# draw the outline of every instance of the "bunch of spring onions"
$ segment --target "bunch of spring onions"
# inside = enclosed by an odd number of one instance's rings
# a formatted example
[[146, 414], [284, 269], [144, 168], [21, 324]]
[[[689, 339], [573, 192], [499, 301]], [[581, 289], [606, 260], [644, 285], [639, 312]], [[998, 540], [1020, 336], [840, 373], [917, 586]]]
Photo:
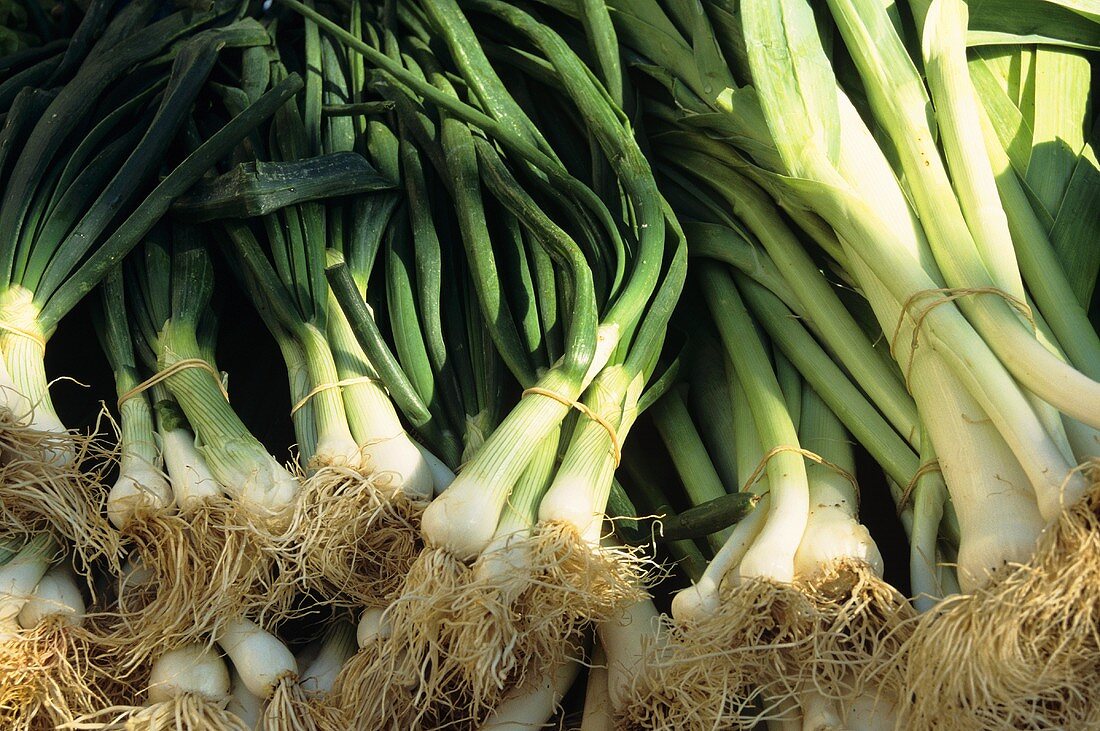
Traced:
[[[1080, 201], [1096, 190], [1094, 155], [1081, 132], [1089, 127], [1087, 57], [1066, 47], [1082, 42], [1073, 28], [1096, 20], [1054, 4], [1033, 37], [1021, 37], [1031, 6], [997, 17], [978, 12], [969, 24], [963, 2], [911, 3], [909, 18], [870, 2], [829, 2], [827, 15], [795, 1], [742, 4], [737, 19], [719, 4], [700, 4], [692, 15], [672, 3], [615, 4], [618, 27], [666, 89], [653, 109], [672, 126], [712, 129], [730, 143], [714, 161], [767, 192], [796, 224], [814, 257], [865, 298], [920, 415], [920, 434], [905, 428], [874, 382], [856, 370], [867, 366], [846, 355], [823, 317], [812, 328], [928, 465], [933, 455], [951, 500], [942, 531], [950, 544], [956, 538], [958, 585], [969, 594], [939, 604], [916, 625], [902, 651], [882, 661], [905, 670], [904, 691], [917, 700], [903, 709], [906, 724], [985, 728], [1037, 718], [1056, 725], [1083, 723], [1092, 711], [1083, 687], [1091, 682], [1097, 645], [1081, 622], [1092, 622], [1086, 575], [1095, 561], [1089, 472], [1074, 467], [1095, 456], [1096, 332], [1084, 317], [1096, 266], [1084, 252], [1095, 224], [1079, 214]], [[904, 492], [918, 500], [920, 524], [912, 523], [927, 561], [938, 553], [933, 526], [939, 524], [938, 486], [910, 479]], [[778, 273], [798, 305], [802, 278], [737, 208], [748, 207], [741, 184], [734, 210], [779, 266]], [[967, 43], [1017, 44], [1037, 40], [1056, 47], [989, 49], [967, 53]], [[569, 2], [554, 5], [579, 14]]]
[[[365, 43], [352, 46], [386, 69], [395, 88], [407, 85], [442, 102], [438, 110], [417, 110], [415, 95], [396, 102], [402, 125], [412, 129], [449, 186], [481, 309], [501, 357], [523, 389], [520, 400], [461, 471], [457, 479], [424, 513], [422, 530], [427, 548], [409, 573], [401, 593], [380, 620], [393, 649], [364, 670], [356, 698], [398, 696], [430, 713], [483, 716], [508, 688], [537, 680], [527, 676], [573, 653], [577, 630], [637, 599], [640, 577], [629, 553], [601, 546], [602, 518], [619, 452], [660, 352], [665, 326], [681, 287], [686, 254], [682, 239], [664, 263], [667, 209], [662, 205], [651, 172], [623, 117], [560, 37], [525, 13], [489, 3], [476, 9], [500, 16], [546, 58], [544, 74], [532, 75], [518, 101], [492, 68], [470, 21], [454, 4], [427, 4], [407, 19], [411, 62], [402, 65]], [[568, 108], [579, 108], [588, 122], [585, 143], [604, 153], [579, 180], [560, 160], [557, 149], [577, 148], [570, 130], [543, 131], [520, 103], [548, 83]], [[616, 177], [626, 194], [624, 214], [636, 222], [624, 229], [614, 222], [607, 206], [624, 206], [623, 198], [602, 199], [598, 176]], [[540, 300], [514, 278], [515, 295], [501, 289], [500, 267], [517, 267], [530, 287], [538, 277]], [[479, 113], [442, 72], [452, 62], [473, 93], [471, 100], [492, 110], [495, 118]], [[433, 30], [447, 41], [450, 58], [431, 55], [425, 42]], [[320, 16], [293, 6], [345, 41], [351, 37]], [[494, 231], [486, 212], [497, 205], [506, 223]], [[560, 223], [546, 213], [559, 209], [576, 215]], [[571, 318], [559, 334], [554, 319], [559, 311]], [[388, 680], [409, 677], [413, 692]], [[563, 424], [573, 406], [582, 416]], [[483, 184], [493, 198], [488, 203], [479, 190]], [[553, 271], [551, 258], [567, 268]]]
[[[263, 43], [263, 31], [252, 21], [231, 22], [224, 7], [197, 14], [179, 13], [150, 23], [151, 3], [137, 3], [105, 24], [104, 7], [90, 13], [42, 88], [21, 86], [6, 114], [0, 144], [0, 169], [4, 183], [0, 220], [4, 253], [0, 348], [3, 352], [4, 448], [10, 476], [3, 483], [4, 526], [29, 534], [48, 529], [74, 544], [83, 560], [117, 555], [117, 543], [98, 512], [100, 481], [83, 471], [91, 444], [65, 429], [51, 400], [44, 364], [45, 344], [59, 322], [164, 213], [173, 197], [187, 189], [233, 143], [274, 109], [254, 110], [154, 185], [164, 153], [183, 123], [224, 46]], [[126, 82], [110, 87], [127, 73]]]
[[6, 243], [4, 326], [4, 541], [12, 547], [3, 584], [5, 626], [0, 665], [5, 726], [18, 729], [61, 724], [104, 705], [112, 693], [124, 691], [130, 681], [124, 665], [115, 665], [99, 630], [85, 613], [89, 601], [76, 570], [88, 572], [99, 558], [108, 570], [119, 571], [118, 538], [107, 522], [103, 467], [87, 464], [93, 442], [64, 428], [51, 402], [44, 366], [45, 343], [58, 324], [164, 214], [171, 202], [295, 91], [293, 80], [235, 118], [215, 126], [209, 139], [183, 160], [167, 153], [224, 48], [263, 42], [254, 21], [236, 22], [225, 7], [152, 19], [152, 5], [138, 3], [108, 18], [108, 5], [93, 6], [61, 56], [47, 55], [49, 73], [9, 78], [16, 93], [5, 113], [0, 154], [5, 190], [0, 215]]
[[[208, 307], [214, 283], [209, 252], [200, 244], [196, 229], [184, 225], [160, 228], [148, 236], [126, 277], [129, 284], [124, 302], [121, 280], [107, 306], [106, 323], [115, 331], [116, 360], [133, 359], [134, 343], [152, 377], [134, 386], [135, 377], [120, 380], [120, 407], [123, 411], [124, 458], [130, 455], [107, 509], [125, 517], [121, 530], [130, 550], [128, 570], [119, 579], [114, 610], [119, 616], [112, 638], [136, 663], [183, 642], [195, 642], [242, 614], [278, 609], [293, 598], [294, 573], [286, 563], [292, 553], [284, 539], [300, 486], [298, 479], [272, 456], [239, 419], [229, 402], [212, 352], [217, 323]], [[156, 423], [142, 388], [148, 384], [155, 400]], [[162, 458], [168, 479], [159, 471]]]
[[[288, 406], [294, 422], [300, 461], [309, 471], [301, 494], [296, 500], [290, 533], [295, 535], [296, 567], [304, 588], [325, 597], [343, 596], [354, 606], [376, 601], [397, 572], [384, 558], [383, 549], [409, 520], [379, 488], [382, 482], [401, 496], [431, 497], [432, 477], [419, 450], [404, 435], [392, 408], [371, 375], [341, 376], [336, 354], [348, 352], [335, 334], [346, 328], [337, 309], [334, 314], [324, 271], [328, 238], [342, 239], [343, 215], [337, 204], [328, 209], [320, 200], [282, 206], [262, 219], [262, 226], [250, 227], [248, 222], [230, 218], [220, 221], [231, 263], [277, 342], [286, 363], [293, 403]], [[321, 60], [332, 55], [323, 53], [316, 33], [307, 33], [308, 68], [303, 109], [289, 103], [278, 113], [267, 133], [268, 145], [253, 141], [239, 155], [272, 163], [255, 162], [257, 171], [274, 177], [281, 174], [275, 166], [305, 160], [331, 147], [332, 137], [321, 132]], [[348, 410], [361, 414], [359, 420], [376, 426], [379, 412], [402, 445], [403, 463], [372, 451], [373, 436], [361, 441], [352, 432]], [[369, 163], [349, 149], [314, 158], [355, 168], [350, 178], [359, 186], [390, 187], [393, 183], [374, 173]], [[286, 70], [274, 51], [244, 68], [243, 87], [261, 88], [266, 79], [286, 76]], [[379, 404], [349, 399], [355, 386], [365, 386]], [[306, 173], [294, 187], [304, 192], [319, 182], [319, 176]], [[341, 80], [325, 64], [325, 79], [337, 87]]]

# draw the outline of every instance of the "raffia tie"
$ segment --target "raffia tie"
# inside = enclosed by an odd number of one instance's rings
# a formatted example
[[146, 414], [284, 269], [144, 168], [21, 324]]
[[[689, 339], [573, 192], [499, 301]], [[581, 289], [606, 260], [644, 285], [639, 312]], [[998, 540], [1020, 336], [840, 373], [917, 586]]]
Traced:
[[0, 329], [30, 340], [38, 344], [41, 349], [45, 350], [46, 346], [46, 339], [40, 334], [20, 328], [14, 325], [0, 321]]
[[327, 390], [341, 388], [362, 383], [381, 383], [380, 379], [372, 376], [360, 376], [344, 379], [334, 382], [320, 384], [307, 393], [297, 402], [293, 406], [290, 411], [290, 415], [292, 416], [303, 407], [315, 396]]
[[746, 492], [760, 479], [770, 460], [778, 454], [786, 452], [794, 452], [815, 463], [828, 468], [850, 482], [853, 487], [856, 497], [856, 508], [858, 512], [860, 497], [860, 488], [854, 475], [840, 466], [825, 459], [812, 451], [787, 445], [779, 445], [768, 451], [761, 459], [742, 488], [742, 492]]
[[[999, 296], [1020, 312], [1022, 316], [1035, 326], [1034, 316], [1029, 305], [1005, 291], [994, 287], [975, 287], [973, 288], [943, 288], [920, 290], [909, 296], [904, 303], [890, 340], [890, 353], [897, 360], [896, 347], [906, 316], [913, 320], [914, 326], [910, 346], [909, 358], [906, 366], [905, 379], [908, 384], [913, 357], [918, 345], [919, 332], [927, 316], [937, 307], [964, 297], [973, 295], [992, 294]], [[918, 309], [914, 308], [920, 298], [938, 294], [942, 296]]]
[[921, 478], [925, 475], [934, 472], [942, 472], [938, 458], [922, 463], [914, 473], [899, 497], [897, 508], [897, 513], [899, 517], [908, 506], [912, 498], [914, 492]]
[[616, 469], [621, 461], [621, 450], [616, 430], [609, 422], [587, 406], [579, 401], [570, 399], [554, 391], [537, 387], [532, 387], [522, 391], [521, 398], [531, 394], [540, 395], [556, 401], [568, 407], [575, 409], [585, 416], [599, 425], [607, 432], [611, 440]]
[[118, 398], [117, 405], [120, 410], [123, 404], [128, 400], [182, 371], [192, 368], [202, 369], [210, 373], [214, 378], [220, 391], [227, 401], [229, 400], [228, 392], [222, 383], [221, 374], [205, 360], [198, 358], [187, 358], [175, 362], [134, 387], [123, 394]]

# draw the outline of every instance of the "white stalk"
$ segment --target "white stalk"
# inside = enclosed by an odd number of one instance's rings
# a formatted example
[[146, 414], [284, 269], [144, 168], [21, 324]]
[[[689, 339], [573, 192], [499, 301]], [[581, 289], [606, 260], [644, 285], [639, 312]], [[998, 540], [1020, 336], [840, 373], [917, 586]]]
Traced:
[[301, 678], [300, 685], [307, 694], [319, 694], [331, 692], [337, 676], [344, 663], [355, 654], [356, 646], [356, 628], [346, 622], [340, 622], [338, 626], [331, 629], [321, 646], [320, 651], [307, 667]]
[[[425, 449], [420, 448], [398, 424], [398, 430], [362, 444], [364, 466], [372, 473], [381, 473], [392, 477], [391, 486], [395, 492], [400, 492], [413, 499], [428, 500], [433, 496], [437, 479], [446, 479], [444, 472], [437, 478], [436, 472], [438, 468], [432, 464], [432, 460], [439, 461]], [[439, 462], [443, 469], [448, 469]], [[453, 480], [453, 472], [449, 478]]]
[[867, 528], [854, 519], [843, 510], [811, 497], [812, 504], [808, 522], [796, 556], [796, 573], [801, 577], [811, 578], [823, 567], [842, 559], [855, 559], [867, 564], [876, 576], [881, 577], [884, 569], [883, 559]]
[[[942, 472], [962, 527], [963, 545], [960, 549], [958, 572], [963, 586], [973, 587], [984, 583], [990, 570], [1009, 562], [1023, 562], [1030, 557], [1043, 523], [1028, 480], [1014, 454], [981, 407], [963, 386], [938, 353], [918, 348], [910, 364], [910, 389], [921, 411], [929, 435], [936, 448]], [[857, 255], [850, 256], [850, 265], [881, 322], [897, 321], [901, 308]], [[899, 332], [899, 341], [905, 342], [910, 330]], [[1037, 438], [1049, 441], [1044, 433]], [[902, 360], [903, 369], [908, 362], [906, 358]]]
[[[920, 335], [920, 343], [909, 365], [913, 322], [909, 316], [895, 341], [900, 345], [896, 353], [904, 371], [908, 365], [911, 387], [924, 351], [931, 349], [951, 366], [951, 375], [944, 374], [939, 378], [951, 378], [961, 383], [971, 397], [981, 405], [1018, 457], [1046, 514], [1060, 509], [1063, 482], [1070, 465], [1052, 440], [1025, 396], [997, 359], [951, 304], [947, 303], [928, 310]], [[894, 227], [866, 209], [857, 216], [848, 211], [849, 221], [869, 225], [869, 229], [852, 235], [867, 240], [889, 238]], [[883, 328], [893, 329], [901, 312], [894, 293], [891, 289], [892, 305], [888, 314], [867, 290]], [[887, 250], [862, 258], [856, 249], [850, 249], [849, 265], [854, 271], [864, 263], [869, 267], [885, 264]], [[928, 290], [930, 283], [903, 285], [910, 292]], [[900, 270], [893, 274], [891, 282], [897, 288], [905, 277]], [[1083, 489], [1083, 479], [1070, 479], [1070, 489]], [[927, 416], [929, 405], [918, 400], [918, 406], [925, 406], [921, 413]], [[862, 206], [856, 200], [848, 200], [853, 207]], [[1029, 333], [1028, 338], [1037, 343]]]
[[740, 563], [763, 528], [767, 519], [770, 497], [765, 495], [752, 512], [738, 523], [724, 545], [709, 563], [701, 578], [693, 585], [677, 593], [672, 602], [671, 612], [675, 619], [689, 621], [703, 618], [717, 609], [720, 605], [719, 590], [724, 581], [738, 581], [734, 568]]
[[[219, 480], [228, 494], [247, 508], [260, 514], [275, 515], [283, 515], [293, 506], [300, 488], [299, 481], [272, 457], [265, 454], [263, 458], [242, 469], [235, 465], [222, 465], [222, 474]], [[201, 455], [209, 462], [210, 449], [204, 446], [198, 448]]]
[[561, 429], [556, 429], [540, 446], [518, 482], [502, 512], [501, 518], [492, 539], [474, 566], [475, 578], [512, 594], [503, 598], [510, 602], [518, 598], [532, 576], [531, 546], [528, 540], [539, 514], [540, 503], [553, 476]]
[[[1030, 482], [997, 428], [938, 353], [920, 347], [911, 355], [906, 347], [898, 351], [901, 368], [909, 367], [909, 385], [936, 450], [943, 475], [962, 526], [963, 544], [960, 550], [959, 576], [963, 586], [972, 587], [984, 583], [990, 570], [1007, 562], [1027, 561], [1034, 548], [1034, 543], [1044, 523], [1029, 488]], [[846, 245], [851, 271], [861, 283], [880, 323], [897, 323], [901, 314], [901, 306], [860, 257]], [[911, 326], [898, 332], [898, 342], [907, 343], [912, 331]], [[1045, 432], [1035, 438], [1049, 442]], [[940, 580], [943, 593], [952, 593]], [[863, 127], [861, 133], [869, 135]]]
[[815, 690], [810, 683], [805, 683], [799, 699], [802, 710], [802, 731], [832, 731], [845, 728], [840, 708], [837, 702], [824, 696]]
[[622, 708], [629, 696], [630, 690], [642, 670], [647, 656], [646, 649], [648, 644], [655, 640], [658, 626], [658, 613], [651, 600], [647, 598], [628, 607], [621, 618], [604, 621], [596, 629], [607, 659], [607, 685], [612, 708]]
[[[358, 469], [362, 456], [358, 444], [352, 435], [348, 422], [343, 399], [338, 387], [331, 387], [315, 392], [312, 397], [312, 412], [317, 429], [317, 442], [310, 461], [323, 465], [342, 465]], [[306, 324], [297, 331], [313, 388], [331, 386], [339, 381], [338, 372], [330, 345], [324, 333], [311, 324]]]
[[143, 457], [124, 453], [120, 462], [120, 474], [108, 494], [106, 507], [109, 520], [117, 528], [122, 529], [138, 514], [148, 511], [159, 511], [170, 507], [173, 502], [173, 491], [169, 482], [158, 468]]
[[[538, 509], [539, 522], [565, 523], [574, 527], [581, 537], [594, 546], [598, 544], [603, 532], [604, 513], [615, 470], [615, 445], [608, 429], [593, 419], [584, 418], [575, 429], [565, 456]], [[607, 422], [614, 431], [620, 448], [637, 415], [637, 405], [645, 379], [639, 374], [632, 374], [624, 365], [607, 366], [584, 394], [584, 405]]]
[[[508, 601], [516, 599], [523, 590], [526, 583], [522, 578], [532, 576], [531, 546], [528, 541], [532, 533], [531, 524], [523, 520], [510, 506], [505, 506], [496, 534], [479, 557], [474, 566], [475, 581], [505, 589], [511, 588], [513, 596], [506, 597]], [[522, 579], [518, 581], [509, 581], [509, 578]]]
[[[967, 63], [965, 38], [968, 15], [966, 4], [960, 0], [937, 0], [932, 3], [926, 16], [922, 44], [929, 87], [937, 107], [951, 111], [938, 117], [938, 126], [957, 195], [977, 250], [995, 286], [1022, 303], [1026, 302], [1039, 320], [1039, 314], [1027, 299], [1011, 236], [1007, 217], [998, 192], [990, 160], [985, 150], [977, 96], [972, 84]], [[1058, 412], [1035, 395], [1027, 394], [1034, 410], [1044, 424], [1049, 435], [1062, 450], [1067, 460], [1072, 458]], [[1036, 335], [1045, 348], [1061, 360], [1066, 360], [1043, 322]], [[1035, 332], [1036, 326], [1018, 313], [1022, 320]], [[1075, 502], [1079, 494], [1069, 498]]]
[[[808, 511], [802, 516], [803, 498], [798, 498], [782, 504], [777, 497], [771, 502], [769, 520], [765, 522], [756, 539], [742, 558], [737, 572], [740, 579], [763, 578], [788, 583], [793, 580], [795, 568], [794, 555], [804, 533]], [[803, 479], [798, 475], [776, 481], [778, 490], [804, 491]]]
[[495, 709], [492, 715], [481, 727], [484, 731], [531, 731], [545, 727], [560, 705], [561, 701], [575, 680], [580, 668], [579, 661], [567, 660], [556, 665], [550, 673], [539, 676], [523, 686], [510, 691]]
[[[283, 519], [294, 505], [300, 488], [298, 480], [280, 464], [252, 434], [226, 401], [224, 395], [210, 374], [194, 368], [180, 370], [167, 379], [167, 385], [196, 434], [198, 449], [208, 467], [228, 494], [245, 508], [261, 517]], [[165, 369], [186, 358], [186, 354], [203, 354], [193, 324], [169, 319], [162, 327], [159, 340], [158, 368]]]
[[289, 676], [297, 676], [298, 670], [294, 656], [279, 639], [243, 617], [238, 617], [226, 622], [217, 641], [232, 662], [248, 690], [253, 694], [263, 699], [269, 698], [280, 681]]
[[18, 389], [9, 372], [6, 362], [0, 356], [0, 411], [9, 412], [14, 423], [22, 423], [29, 415], [31, 410], [29, 402]]
[[805, 529], [809, 508], [809, 490], [804, 460], [798, 452], [799, 442], [792, 418], [785, 405], [784, 398], [764, 345], [756, 335], [755, 326], [728, 271], [709, 263], [703, 268], [700, 280], [707, 304], [714, 318], [726, 353], [745, 392], [762, 448], [779, 450], [769, 456], [764, 468], [769, 480], [770, 496], [768, 518], [756, 540], [743, 557], [738, 570], [741, 578], [760, 577], [788, 583], [794, 579], [794, 556]]
[[[437, 480], [426, 451], [422, 451], [406, 432], [388, 394], [380, 382], [373, 380], [360, 380], [343, 387], [343, 398], [348, 425], [354, 439], [361, 450], [362, 467], [371, 471], [380, 471], [400, 476], [396, 487], [412, 497], [429, 499]], [[342, 311], [330, 289], [328, 297], [329, 306], [328, 335], [339, 379], [346, 380], [365, 378], [374, 375], [374, 371], [358, 343]]]
[[225, 662], [211, 647], [200, 644], [190, 644], [164, 653], [153, 662], [150, 673], [147, 704], [165, 703], [187, 694], [194, 694], [212, 703], [219, 704], [227, 702], [230, 692], [230, 676]]
[[361, 650], [379, 639], [384, 639], [390, 636], [391, 630], [383, 609], [377, 608], [370, 608], [363, 611], [356, 627], [356, 641], [358, 646]]
[[162, 431], [161, 435], [162, 443], [162, 453], [178, 509], [185, 513], [193, 510], [206, 501], [224, 495], [222, 488], [215, 478], [196, 447], [194, 435], [186, 429], [179, 428]]
[[940, 553], [938, 557], [937, 573], [939, 581], [939, 585], [944, 596], [961, 593], [962, 590], [960, 585], [958, 572], [954, 566]]
[[[909, 566], [913, 603], [918, 612], [926, 612], [933, 608], [945, 594], [939, 577], [937, 544], [939, 528], [944, 512], [943, 507], [947, 497], [947, 489], [942, 473], [935, 469], [920, 476], [913, 492], [913, 508], [910, 512], [911, 517]], [[935, 454], [922, 444], [922, 462]], [[929, 447], [932, 439], [923, 439]]]
[[257, 729], [263, 712], [263, 700], [252, 693], [248, 689], [236, 668], [230, 664], [229, 668], [230, 674], [230, 693], [226, 708], [227, 712], [234, 714], [239, 718], [250, 728]]
[[[923, 346], [911, 352], [912, 322], [908, 322], [897, 334], [899, 366], [909, 370], [909, 384], [939, 457], [943, 475], [960, 520], [964, 544], [960, 550], [959, 579], [968, 588], [984, 582], [989, 570], [1010, 561], [1027, 561], [1043, 523], [1033, 496], [1027, 494], [1030, 474], [1024, 476], [1016, 456], [1023, 453], [1010, 448], [995, 425], [942, 355]], [[938, 271], [918, 233], [897, 223], [910, 217], [899, 188], [872, 134], [854, 111], [844, 117], [840, 168], [874, 173], [868, 177], [856, 176], [850, 181], [892, 221], [891, 229], [896, 235], [896, 244], [923, 267]], [[901, 319], [901, 304], [847, 240], [842, 237], [850, 268], [884, 328], [892, 328]], [[1042, 427], [1029, 441], [1054, 448]], [[1029, 464], [1042, 463], [1042, 458], [1034, 455]], [[1019, 418], [1015, 422], [1019, 428], [1028, 420]], [[953, 306], [945, 303], [936, 310]]]
[[606, 656], [601, 643], [597, 642], [594, 649], [592, 663], [588, 671], [583, 714], [580, 731], [615, 731], [614, 717], [609, 693], [607, 663]]
[[49, 569], [39, 582], [33, 594], [20, 610], [18, 617], [19, 625], [24, 629], [32, 629], [47, 620], [57, 621], [64, 626], [82, 626], [85, 618], [85, 604], [82, 594], [70, 569], [66, 567], [56, 566]]
[[[570, 407], [553, 398], [531, 395], [520, 400], [489, 438], [476, 459], [465, 466], [450, 487], [430, 503], [423, 514], [421, 528], [425, 541], [429, 546], [443, 548], [462, 560], [472, 560], [491, 542], [504, 505], [533, 452], [548, 434], [559, 426]], [[538, 382], [538, 386], [571, 401], [579, 396], [579, 385], [569, 380], [557, 371], [551, 370]]]
[[967, 592], [987, 582], [990, 572], [1010, 562], [1026, 562], [1034, 552], [1035, 542], [1045, 523], [1036, 503], [1027, 478], [1009, 447], [977, 403], [951, 378], [937, 358], [919, 359], [914, 365], [911, 387], [918, 404], [935, 404], [933, 409], [923, 409], [928, 430], [937, 448], [937, 455], [961, 526], [962, 542], [959, 548], [958, 570], [960, 586]]
[[0, 568], [0, 642], [11, 639], [20, 631], [19, 615], [24, 606], [33, 595], [34, 589], [49, 569], [50, 563], [57, 546], [53, 539], [46, 535], [39, 535], [32, 539], [12, 558]]
[[[41, 332], [38, 322], [38, 309], [33, 300], [33, 293], [19, 285], [14, 285], [0, 295], [0, 321], [14, 329], [0, 329], [0, 351], [6, 363], [7, 374], [14, 385], [15, 391], [23, 398], [26, 409], [16, 414], [20, 421], [37, 431], [64, 436], [68, 431], [57, 415], [51, 399], [45, 372], [44, 355], [45, 334]], [[57, 440], [44, 451], [46, 461], [57, 466], [70, 465], [76, 458], [75, 446], [65, 440]]]
[[414, 440], [413, 443], [421, 454], [431, 474], [432, 482], [432, 492], [424, 496], [426, 500], [439, 495], [455, 480], [455, 473], [441, 460], [433, 454], [425, 447]]
[[[881, 577], [884, 569], [882, 557], [868, 530], [857, 519], [858, 494], [855, 485], [848, 479], [854, 470], [855, 459], [846, 432], [836, 416], [828, 408], [817, 393], [808, 384], [803, 387], [800, 427], [800, 438], [804, 447], [830, 464], [823, 464], [808, 460], [807, 472], [810, 492], [810, 508], [806, 528], [795, 557], [796, 573], [804, 577], [811, 577], [827, 565], [846, 559], [857, 560], [870, 567], [876, 576]], [[847, 471], [849, 475], [842, 475], [837, 469]]]

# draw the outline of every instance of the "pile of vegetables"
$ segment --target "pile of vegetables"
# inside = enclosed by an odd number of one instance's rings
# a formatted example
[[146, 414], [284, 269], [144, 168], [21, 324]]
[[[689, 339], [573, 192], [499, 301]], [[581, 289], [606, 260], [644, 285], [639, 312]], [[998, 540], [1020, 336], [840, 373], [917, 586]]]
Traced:
[[0, 725], [14, 729], [527, 729], [1082, 729], [1100, 725], [1100, 296], [1100, 170], [1094, 100], [1100, 9], [1083, 0], [914, 0], [897, 6], [868, 0], [365, 0], [37, 3], [0, 3], [0, 623]]

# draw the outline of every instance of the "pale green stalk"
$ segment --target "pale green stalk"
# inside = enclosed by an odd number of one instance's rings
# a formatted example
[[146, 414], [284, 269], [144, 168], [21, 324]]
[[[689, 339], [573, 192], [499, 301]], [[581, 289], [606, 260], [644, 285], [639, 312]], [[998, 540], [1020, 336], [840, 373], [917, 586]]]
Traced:
[[[856, 119], [842, 129], [829, 65], [791, 56], [784, 36], [765, 46], [763, 39], [776, 34], [772, 22], [776, 12], [788, 15], [802, 11], [798, 4], [763, 2], [759, 9], [754, 1], [746, 14], [747, 28], [755, 28], [763, 42], [751, 47], [762, 99], [776, 139], [794, 173], [814, 180], [792, 179], [791, 183], [834, 227], [851, 250], [849, 268], [858, 266], [851, 258], [857, 255], [889, 292], [894, 302], [911, 304], [911, 296], [937, 289], [937, 284], [923, 267], [926, 255], [919, 237], [907, 246], [898, 223], [907, 219], [897, 215], [886, 221], [867, 200], [879, 201], [892, 183], [880, 173], [873, 181], [864, 177], [868, 162], [875, 164], [882, 157], [875, 142]], [[938, 353], [990, 416], [1020, 458], [1046, 514], [1053, 515], [1060, 511], [1063, 478], [1070, 468], [1006, 368], [949, 301], [938, 294], [926, 294], [917, 303], [923, 316], [919, 344]], [[910, 312], [895, 338], [895, 354], [905, 371], [911, 371], [914, 314]], [[819, 128], [797, 126], [798, 119], [834, 119], [833, 141], [813, 139]], [[820, 77], [812, 88], [817, 98], [805, 97], [800, 75], [791, 72], [791, 64], [813, 69]], [[881, 300], [876, 312], [885, 330], [895, 331], [897, 322]], [[789, 31], [817, 33], [808, 20], [789, 19], [785, 27]], [[1084, 490], [1084, 480], [1071, 480], [1067, 500]], [[839, 170], [853, 176], [855, 183], [844, 179]], [[1026, 339], [1042, 348], [1029, 332]], [[872, 191], [873, 198], [863, 199], [864, 191]], [[1023, 328], [1015, 314], [1012, 319]]]
[[[727, 491], [712, 462], [678, 389], [674, 388], [651, 407], [655, 426], [681, 479], [688, 497], [694, 506], [724, 496]], [[707, 540], [713, 551], [719, 550], [731, 532], [732, 527], [707, 536]], [[721, 407], [712, 403], [711, 408]]]
[[944, 514], [944, 504], [947, 499], [947, 491], [942, 472], [934, 463], [936, 455], [930, 439], [925, 439], [921, 454], [922, 464], [929, 468], [914, 482], [911, 495], [913, 522], [910, 538], [910, 557], [909, 566], [914, 605], [921, 613], [930, 609], [945, 595], [939, 580], [938, 557], [939, 526]]
[[[996, 284], [981, 260], [943, 166], [927, 114], [928, 100], [923, 83], [881, 5], [871, 0], [830, 0], [831, 11], [859, 70], [877, 120], [894, 143], [909, 189], [937, 262], [949, 286], [963, 290], [996, 288]], [[956, 300], [1001, 361], [1026, 388], [1060, 410], [1094, 426], [1100, 426], [1100, 385], [1057, 359], [1039, 343], [1006, 299], [995, 294], [972, 294]]]
[[[1025, 307], [1027, 301], [1006, 216], [1001, 204], [989, 159], [984, 149], [979, 106], [969, 74], [965, 52], [966, 6], [961, 0], [933, 0], [924, 25], [923, 46], [926, 73], [933, 101], [940, 112], [937, 120], [955, 190], [978, 252], [997, 287]], [[1073, 459], [1059, 414], [1054, 408], [1028, 393], [1032, 407], [1067, 460]], [[1065, 360], [1056, 345], [1052, 345], [1042, 332], [1036, 332], [1036, 337], [1061, 360]], [[1027, 321], [1027, 312], [1017, 312], [1034, 331], [1037, 323]]]
[[[746, 30], [761, 40], [750, 48], [755, 83], [775, 138], [793, 174], [818, 180], [790, 179], [789, 184], [835, 228], [848, 252], [848, 266], [862, 286], [885, 330], [895, 329], [902, 305], [914, 293], [934, 288], [933, 269], [918, 231], [904, 225], [911, 217], [875, 139], [845, 104], [838, 107], [834, 79], [819, 46], [811, 13], [801, 2], [754, 0], [743, 5]], [[894, 353], [908, 376], [909, 385], [935, 442], [963, 529], [964, 545], [960, 547], [960, 573], [968, 587], [984, 583], [988, 570], [1011, 560], [1027, 560], [1042, 524], [1034, 501], [1025, 492], [1027, 482], [1050, 503], [1058, 501], [1066, 465], [1011, 376], [950, 302], [929, 310], [921, 330], [919, 349], [910, 348], [914, 325], [909, 320], [896, 336]], [[803, 122], [826, 117], [835, 120], [830, 139], [817, 138], [828, 130]], [[1004, 489], [991, 497], [987, 482], [995, 474]], [[1029, 480], [1024, 480], [1017, 457], [1022, 461]], [[853, 177], [846, 181], [839, 170]], [[984, 417], [988, 413], [997, 429]]]
[[1052, 247], [1046, 231], [1036, 215], [986, 112], [982, 110], [980, 119], [984, 133], [984, 141], [1019, 259], [1026, 283], [1039, 308], [1073, 365], [1091, 378], [1100, 380], [1100, 337], [1089, 321], [1086, 308], [1080, 304]]
[[701, 282], [708, 305], [718, 327], [725, 350], [746, 393], [762, 445], [767, 450], [781, 450], [769, 455], [766, 465], [770, 488], [770, 508], [766, 524], [741, 562], [739, 573], [742, 578], [758, 576], [788, 582], [794, 578], [794, 556], [806, 525], [809, 507], [809, 490], [804, 461], [800, 453], [797, 434], [763, 345], [755, 334], [754, 325], [729, 275], [711, 263], [702, 268]]

